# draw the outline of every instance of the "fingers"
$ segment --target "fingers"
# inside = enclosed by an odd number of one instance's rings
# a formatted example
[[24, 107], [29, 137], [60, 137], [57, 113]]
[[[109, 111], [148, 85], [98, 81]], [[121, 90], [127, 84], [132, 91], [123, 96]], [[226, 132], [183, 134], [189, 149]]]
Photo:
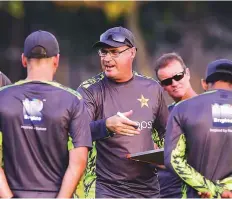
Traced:
[[125, 117], [128, 117], [132, 115], [133, 114], [133, 110], [130, 110], [130, 111], [122, 113]]
[[140, 134], [140, 132], [137, 128], [136, 130], [133, 126], [123, 124], [122, 122], [121, 124], [120, 124], [115, 128], [115, 132], [118, 134], [132, 136]]
[[159, 149], [158, 145], [155, 143], [154, 144], [154, 149]]
[[202, 198], [206, 198], [205, 195], [206, 197], [206, 193], [204, 192], [198, 192], [198, 195]]
[[131, 125], [126, 124], [122, 123], [121, 123], [120, 127], [123, 129], [127, 129], [130, 130], [135, 131], [135, 134], [139, 134], [140, 132], [140, 130]]
[[202, 198], [211, 198], [210, 193], [211, 192], [198, 192], [198, 195]]
[[123, 128], [117, 132], [119, 133], [117, 134], [127, 135], [132, 136], [140, 134], [140, 132], [138, 130], [134, 129], [133, 130], [125, 128]]
[[117, 112], [117, 116], [118, 116], [122, 119], [121, 122], [128, 125], [135, 127], [133, 128], [138, 128], [139, 126], [137, 123], [137, 122], [130, 120], [128, 117], [132, 115], [133, 111], [131, 109], [130, 111], [122, 113], [121, 112]]
[[127, 119], [121, 118], [121, 122], [124, 124], [131, 126], [134, 128], [138, 128], [138, 126], [137, 122], [133, 121], [129, 119]]
[[222, 198], [232, 198], [232, 194], [231, 191], [225, 190], [222, 194], [222, 196], [221, 194]]
[[106, 125], [107, 129], [117, 134], [129, 136], [132, 136], [140, 134], [140, 129], [139, 131], [137, 122], [131, 120], [124, 115], [130, 115], [134, 112], [131, 110], [131, 111], [122, 113], [118, 112], [117, 113], [117, 114], [113, 116], [106, 119]]

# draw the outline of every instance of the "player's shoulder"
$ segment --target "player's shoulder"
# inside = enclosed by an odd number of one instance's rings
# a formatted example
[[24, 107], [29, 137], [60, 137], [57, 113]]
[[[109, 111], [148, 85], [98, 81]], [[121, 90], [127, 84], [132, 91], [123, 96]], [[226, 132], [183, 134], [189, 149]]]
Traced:
[[6, 92], [10, 93], [11, 92], [15, 92], [13, 91], [19, 88], [17, 87], [25, 83], [27, 81], [23, 80], [21, 80], [12, 84], [5, 85], [1, 87], [0, 88], [0, 93]]
[[77, 91], [76, 91], [73, 89], [69, 87], [65, 86], [64, 85], [57, 82], [44, 82], [56, 88], [61, 90], [68, 95], [70, 95], [70, 97], [77, 97], [80, 101], [82, 98], [81, 94]]
[[3, 86], [0, 87], [0, 99], [2, 100], [6, 100], [7, 98], [7, 100], [11, 97], [15, 95], [17, 94], [15, 93], [21, 93], [20, 90], [19, 88], [18, 90], [18, 88], [20, 84], [17, 84], [17, 82], [13, 84], [10, 84]]
[[135, 77], [136, 81], [137, 81], [141, 84], [152, 86], [156, 87], [161, 88], [161, 87], [158, 81], [155, 79], [149, 76], [143, 75], [135, 71], [133, 71], [133, 73]]
[[1, 87], [12, 84], [10, 80], [5, 74], [0, 71], [0, 87]]
[[10, 90], [14, 90], [15, 89], [17, 85], [13, 84], [9, 84], [11, 85], [7, 85], [0, 87], [0, 94], [7, 91], [8, 93], [9, 91]]
[[216, 90], [211, 90], [213, 91], [208, 91], [200, 94], [191, 98], [184, 100], [181, 101], [175, 104], [175, 107], [178, 107], [178, 109], [182, 109], [189, 108], [187, 109], [191, 108], [190, 109], [195, 107], [195, 105], [199, 105], [204, 106], [204, 104], [209, 104], [211, 99], [213, 99], [213, 98], [212, 94], [213, 95], [217, 94], [218, 91]]
[[168, 108], [168, 109], [170, 113], [175, 106], [176, 104], [176, 102], [174, 102], [170, 104], [169, 103]]
[[105, 77], [104, 72], [102, 72], [86, 80], [80, 84], [79, 88], [82, 88], [89, 89], [93, 87], [95, 87], [101, 83], [104, 78]]
[[133, 71], [134, 76], [139, 80], [152, 83], [155, 84], [159, 84], [158, 81], [153, 78], [149, 76], [143, 75], [135, 71]]
[[[65, 94], [70, 96], [77, 97], [79, 100], [82, 99], [81, 93], [80, 95], [77, 91], [76, 91], [72, 89], [57, 82], [51, 81], [39, 81], [39, 83], [48, 85], [54, 88], [55, 89], [54, 91], [58, 89], [59, 90], [63, 91], [62, 94], [62, 95], [66, 95]], [[5, 92], [7, 92], [8, 95], [15, 94], [17, 92], [22, 92], [24, 91], [23, 86], [32, 81], [24, 80], [20, 80], [20, 81], [13, 83], [15, 84], [9, 84], [11, 85], [4, 86], [0, 88], [0, 95], [4, 93]], [[52, 90], [51, 91], [52, 93]]]
[[140, 74], [134, 71], [133, 74], [134, 72], [135, 81], [139, 88], [140, 89], [144, 89], [148, 90], [148, 91], [153, 93], [155, 95], [159, 95], [163, 93], [164, 92], [163, 88], [159, 83], [158, 81], [151, 77]]

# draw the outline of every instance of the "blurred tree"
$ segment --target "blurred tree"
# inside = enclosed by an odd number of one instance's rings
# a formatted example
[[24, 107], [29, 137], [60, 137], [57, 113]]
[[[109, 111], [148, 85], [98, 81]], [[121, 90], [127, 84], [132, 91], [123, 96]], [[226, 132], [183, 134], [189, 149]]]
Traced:
[[20, 18], [24, 17], [24, 6], [22, 1], [10, 1], [8, 2], [0, 2], [0, 9], [2, 9], [9, 13], [12, 17], [20, 19]]
[[24, 36], [24, 2], [20, 1], [8, 1], [4, 2], [0, 2], [0, 10], [1, 10], [6, 13], [10, 20], [1, 20], [2, 26], [3, 27], [7, 29], [7, 36], [9, 39], [9, 43], [7, 43], [7, 38], [4, 38], [4, 43], [6, 42], [6, 47], [5, 45], [6, 50], [4, 55], [6, 60], [8, 61], [8, 63], [6, 67], [8, 72], [7, 73], [10, 78], [13, 82], [16, 81], [23, 76], [22, 72], [22, 68], [18, 67], [15, 67], [16, 63], [18, 64], [19, 63], [21, 51], [20, 52], [21, 41], [23, 40]]
[[134, 34], [136, 38], [136, 43], [138, 50], [136, 59], [138, 71], [145, 75], [152, 76], [153, 76], [153, 72], [150, 66], [149, 65], [150, 62], [149, 61], [148, 51], [147, 50], [145, 41], [143, 37], [142, 31], [139, 25], [139, 8], [143, 2], [134, 2], [134, 0], [132, 5], [131, 3], [130, 11], [131, 12], [127, 14], [127, 23], [129, 28]]
[[147, 75], [151, 76], [153, 73], [150, 66], [148, 61], [149, 61], [146, 48], [145, 42], [142, 35], [141, 29], [138, 22], [139, 22], [139, 11], [140, 5], [145, 2], [131, 1], [110, 1], [106, 2], [88, 1], [54, 1], [55, 5], [75, 11], [84, 6], [91, 8], [93, 8], [102, 9], [107, 17], [109, 21], [113, 22], [117, 20], [121, 16], [125, 17], [127, 23], [128, 29], [130, 29], [134, 34], [136, 38], [136, 46], [138, 49], [136, 60], [136, 64], [138, 71], [145, 75]]

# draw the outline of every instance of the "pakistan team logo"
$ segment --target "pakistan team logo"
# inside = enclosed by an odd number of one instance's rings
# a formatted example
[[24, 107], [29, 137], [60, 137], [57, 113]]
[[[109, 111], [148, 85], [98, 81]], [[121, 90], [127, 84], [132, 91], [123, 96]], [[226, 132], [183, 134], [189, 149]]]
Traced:
[[141, 104], [141, 108], [145, 107], [149, 107], [148, 103], [149, 99], [147, 99], [142, 95], [141, 94], [141, 98], [137, 99]]

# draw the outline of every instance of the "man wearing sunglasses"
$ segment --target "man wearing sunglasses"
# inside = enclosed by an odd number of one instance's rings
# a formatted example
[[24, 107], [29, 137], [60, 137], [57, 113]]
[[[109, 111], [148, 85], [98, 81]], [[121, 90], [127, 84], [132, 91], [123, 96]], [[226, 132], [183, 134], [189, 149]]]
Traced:
[[219, 198], [222, 197], [231, 197], [231, 193], [227, 191], [232, 189], [232, 158], [231, 154], [232, 150], [232, 60], [221, 59], [212, 62], [208, 65], [205, 78], [202, 82], [202, 87], [206, 92], [188, 100], [182, 102], [175, 107], [171, 113], [168, 121], [165, 139], [165, 148], [164, 152], [165, 160], [165, 166], [170, 170], [178, 175], [183, 180], [185, 195], [188, 198], [198, 198], [198, 192], [202, 192], [201, 197]]
[[[159, 197], [159, 186], [156, 171], [154, 166], [144, 163], [132, 161], [126, 158], [127, 154], [151, 150], [155, 148], [152, 138], [152, 133], [155, 128], [158, 132], [161, 141], [164, 136], [168, 112], [164, 99], [162, 87], [153, 79], [140, 75], [132, 70], [132, 64], [136, 54], [136, 48], [133, 34], [125, 28], [121, 27], [114, 27], [102, 34], [99, 41], [94, 46], [98, 51], [100, 58], [103, 72], [96, 76], [82, 83], [78, 90], [82, 95], [86, 102], [91, 120], [91, 131], [93, 140], [96, 141], [96, 156], [92, 156], [95, 152], [90, 153], [88, 172], [94, 172], [94, 161], [96, 158], [96, 198], [154, 198]], [[85, 178], [85, 186], [87, 192], [94, 182]]]
[[[197, 95], [195, 91], [192, 88], [190, 82], [190, 74], [189, 70], [184, 63], [183, 59], [179, 55], [175, 53], [166, 53], [157, 60], [155, 64], [155, 69], [156, 75], [165, 91], [167, 91], [168, 95], [175, 101], [167, 108], [171, 111], [177, 103], [183, 100], [188, 99]], [[182, 196], [182, 182], [180, 178], [176, 175], [165, 169], [159, 168], [158, 170], [160, 186], [160, 193], [162, 198], [172, 198], [170, 197], [181, 198]]]
[[192, 97], [197, 95], [195, 91], [193, 89], [190, 83], [190, 72], [188, 68], [186, 66], [183, 60], [178, 54], [174, 53], [168, 53], [163, 55], [156, 61], [155, 65], [155, 69], [156, 75], [161, 84], [165, 91], [167, 91], [168, 95], [174, 100], [173, 104], [169, 106], [169, 111], [171, 111], [175, 104], [180, 101], [191, 98]]

